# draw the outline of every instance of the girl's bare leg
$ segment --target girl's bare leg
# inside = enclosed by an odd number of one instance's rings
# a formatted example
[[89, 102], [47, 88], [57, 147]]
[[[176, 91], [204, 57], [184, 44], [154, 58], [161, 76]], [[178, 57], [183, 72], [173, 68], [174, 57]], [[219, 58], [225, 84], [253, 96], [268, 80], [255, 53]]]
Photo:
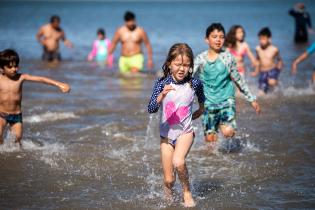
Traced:
[[173, 158], [174, 150], [173, 146], [168, 143], [168, 139], [161, 139], [161, 145], [160, 143], [161, 153], [161, 158], [164, 176], [164, 189], [167, 201], [168, 200], [173, 200], [173, 188], [175, 181], [176, 178], [175, 177], [173, 164], [172, 162]]
[[187, 207], [191, 207], [195, 206], [195, 202], [192, 196], [191, 189], [190, 191], [189, 176], [188, 171], [186, 165], [185, 159], [193, 143], [194, 135], [193, 137], [193, 132], [182, 135], [178, 138], [176, 144], [174, 153], [173, 158], [173, 164], [178, 174], [178, 176], [182, 185], [183, 189], [183, 193], [184, 205]]

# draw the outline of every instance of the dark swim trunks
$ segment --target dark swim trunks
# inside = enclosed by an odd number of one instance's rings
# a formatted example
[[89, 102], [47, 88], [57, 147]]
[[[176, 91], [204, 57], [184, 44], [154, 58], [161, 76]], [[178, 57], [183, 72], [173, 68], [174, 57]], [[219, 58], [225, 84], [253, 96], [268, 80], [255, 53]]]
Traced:
[[47, 50], [44, 46], [43, 51], [42, 60], [47, 61], [53, 61], [58, 60], [56, 61], [61, 61], [61, 56], [58, 50], [56, 51], [51, 51]]
[[280, 70], [276, 68], [275, 68], [271, 70], [266, 72], [261, 72], [259, 75], [259, 89], [264, 91], [266, 94], [269, 88], [268, 80], [271, 79], [279, 80], [278, 79], [280, 72]]
[[7, 123], [12, 124], [18, 123], [22, 123], [22, 113], [16, 114], [11, 114], [0, 112], [0, 117], [6, 120]]

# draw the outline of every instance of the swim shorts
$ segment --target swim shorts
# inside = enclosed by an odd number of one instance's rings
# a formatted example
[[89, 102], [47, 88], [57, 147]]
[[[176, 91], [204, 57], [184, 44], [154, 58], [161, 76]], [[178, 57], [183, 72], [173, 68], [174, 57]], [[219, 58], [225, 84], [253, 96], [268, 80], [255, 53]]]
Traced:
[[0, 112], [0, 118], [4, 118], [2, 119], [6, 120], [7, 123], [12, 124], [18, 123], [22, 123], [22, 113], [16, 114], [11, 114]]
[[227, 99], [229, 100], [228, 106], [218, 109], [212, 109], [208, 107], [205, 107], [205, 110], [202, 119], [204, 130], [204, 135], [214, 134], [218, 133], [219, 126], [222, 125], [228, 126], [234, 128], [232, 129], [236, 129], [236, 115], [235, 100], [231, 99]]
[[123, 56], [122, 55], [119, 59], [119, 68], [121, 73], [127, 73], [131, 72], [132, 67], [133, 68], [137, 68], [139, 71], [143, 70], [144, 57], [143, 54], [137, 54], [129, 57]]
[[276, 68], [275, 68], [271, 70], [266, 72], [261, 72], [259, 76], [259, 89], [264, 91], [266, 94], [269, 88], [268, 80], [270, 79], [274, 79], [277, 80], [279, 76], [280, 72], [280, 70]]
[[61, 56], [59, 51], [58, 50], [54, 51], [50, 51], [48, 50], [44, 47], [43, 51], [42, 60], [47, 61], [55, 61], [55, 60], [59, 61], [61, 60]]

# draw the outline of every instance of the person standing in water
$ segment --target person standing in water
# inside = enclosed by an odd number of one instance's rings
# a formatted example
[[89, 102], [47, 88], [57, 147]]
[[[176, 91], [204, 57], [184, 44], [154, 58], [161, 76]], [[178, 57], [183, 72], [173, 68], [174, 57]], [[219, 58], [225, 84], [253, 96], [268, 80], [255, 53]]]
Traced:
[[[164, 187], [167, 198], [172, 199], [172, 193], [177, 173], [183, 189], [183, 198], [185, 207], [193, 207], [195, 204], [190, 188], [188, 172], [186, 165], [185, 159], [189, 152], [194, 140], [194, 131], [192, 125], [192, 121], [198, 118], [203, 113], [205, 97], [204, 98], [203, 87], [201, 81], [192, 77], [192, 72], [194, 64], [193, 59], [193, 53], [190, 47], [184, 43], [179, 43], [173, 45], [170, 49], [165, 62], [162, 68], [164, 73], [163, 77], [159, 79], [155, 84], [148, 108], [148, 113], [154, 113], [158, 111], [160, 107], [162, 116], [160, 124], [160, 130], [161, 144], [160, 142], [162, 164], [164, 175]], [[199, 108], [193, 113], [194, 95], [198, 96]]]
[[42, 58], [45, 61], [54, 62], [58, 62], [61, 60], [61, 56], [59, 50], [59, 41], [63, 41], [66, 47], [72, 48], [73, 46], [71, 42], [67, 39], [66, 38], [65, 33], [61, 27], [60, 28], [60, 24], [61, 20], [59, 16], [55, 15], [52, 15], [50, 19], [50, 23], [47, 24], [41, 27], [38, 32], [36, 36], [36, 37], [39, 42], [43, 47], [43, 51]]
[[[297, 72], [297, 65], [308, 58], [311, 55], [315, 52], [315, 42], [313, 42], [313, 44], [307, 48], [307, 50], [296, 58], [293, 62], [292, 65], [292, 71], [291, 69], [292, 74], [296, 74]], [[312, 75], [312, 82], [314, 85], [315, 79], [315, 68]]]
[[93, 42], [92, 49], [88, 56], [88, 61], [92, 61], [94, 60], [99, 63], [101, 64], [105, 64], [110, 68], [112, 67], [113, 63], [113, 56], [108, 54], [109, 48], [111, 43], [109, 39], [107, 38], [106, 37], [105, 30], [101, 28], [97, 30], [97, 39]]
[[149, 69], [153, 68], [152, 52], [152, 48], [148, 37], [146, 33], [143, 28], [137, 26], [134, 13], [127, 11], [124, 16], [125, 24], [119, 28], [117, 30], [112, 40], [112, 44], [109, 51], [109, 55], [113, 53], [119, 41], [121, 44], [121, 55], [119, 59], [119, 65], [120, 73], [126, 74], [131, 73], [136, 73], [143, 70], [144, 64], [144, 57], [142, 51], [142, 42], [146, 46], [148, 58], [147, 59], [147, 65]]
[[245, 32], [242, 26], [240, 25], [233, 25], [228, 32], [226, 40], [225, 45], [230, 53], [234, 56], [237, 62], [237, 68], [240, 74], [244, 79], [245, 77], [246, 69], [244, 61], [244, 57], [247, 55], [250, 60], [252, 64], [255, 68], [258, 64], [248, 44], [245, 40]]
[[256, 53], [259, 64], [256, 68], [254, 72], [252, 72], [252, 76], [257, 76], [259, 73], [259, 80], [258, 78], [260, 92], [258, 94], [262, 95], [266, 94], [270, 89], [270, 87], [274, 87], [278, 85], [279, 75], [283, 66], [283, 62], [280, 53], [279, 49], [273, 45], [271, 40], [272, 34], [268, 27], [264, 27], [259, 31], [258, 36], [259, 40], [259, 44], [256, 48]]
[[20, 60], [18, 55], [15, 51], [10, 49], [6, 49], [0, 53], [0, 68], [2, 71], [0, 75], [0, 144], [3, 144], [3, 137], [4, 131], [7, 125], [9, 125], [12, 132], [15, 136], [15, 142], [22, 146], [22, 142], [21, 141], [23, 133], [22, 113], [22, 109], [21, 105], [22, 101], [22, 91], [24, 82], [28, 81], [51, 85], [57, 87], [64, 93], [70, 92], [70, 87], [68, 84], [64, 83], [45, 77], [34, 76], [28, 74], [18, 73], [19, 61]]
[[313, 32], [312, 27], [310, 14], [306, 11], [305, 10], [305, 5], [302, 3], [297, 3], [293, 8], [289, 10], [289, 14], [295, 19], [295, 30], [294, 41], [297, 43], [306, 43], [308, 40], [308, 30], [312, 32]]
[[205, 96], [205, 110], [203, 114], [203, 122], [205, 141], [213, 143], [217, 141], [219, 128], [220, 129], [225, 138], [233, 138], [236, 132], [236, 114], [235, 91], [235, 86], [237, 87], [258, 114], [260, 113], [260, 107], [256, 100], [256, 98], [250, 91], [244, 79], [240, 75], [237, 69], [236, 59], [226, 50], [223, 47], [225, 39], [225, 31], [223, 26], [219, 23], [213, 23], [206, 29], [205, 40], [208, 45], [208, 49], [195, 57], [194, 64], [194, 75], [198, 75], [203, 84]]

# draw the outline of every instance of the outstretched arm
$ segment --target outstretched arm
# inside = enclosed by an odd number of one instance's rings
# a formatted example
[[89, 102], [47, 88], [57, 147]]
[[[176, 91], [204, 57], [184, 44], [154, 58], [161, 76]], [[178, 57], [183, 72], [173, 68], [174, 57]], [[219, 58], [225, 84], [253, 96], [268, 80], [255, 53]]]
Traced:
[[46, 77], [34, 76], [26, 74], [23, 74], [23, 80], [26, 81], [36, 82], [50, 85], [58, 87], [63, 93], [66, 93], [70, 91], [70, 86], [68, 84], [57, 81]]
[[297, 65], [303, 61], [307, 58], [308, 58], [308, 52], [306, 51], [293, 61], [291, 69], [291, 73], [294, 74], [298, 73], [297, 72]]
[[[111, 68], [112, 68], [114, 62], [114, 58], [113, 54], [108, 54], [107, 58], [106, 63], [110, 69]], [[111, 47], [111, 43], [109, 39], [106, 39], [106, 41], [108, 52], [110, 48]]]
[[97, 54], [97, 44], [95, 40], [93, 43], [91, 52], [89, 54], [87, 59], [88, 61], [92, 61]]
[[251, 76], [255, 77], [256, 76], [259, 74], [260, 68], [260, 61], [259, 54], [256, 48], [256, 56], [257, 66], [256, 64], [254, 72], [251, 73]]
[[109, 55], [113, 54], [114, 50], [115, 50], [118, 43], [120, 39], [119, 28], [115, 33], [110, 46], [109, 49], [108, 53]]
[[42, 26], [37, 33], [36, 36], [36, 38], [40, 44], [41, 43], [43, 45], [44, 45], [43, 30]]
[[151, 45], [148, 37], [145, 31], [143, 31], [143, 40], [147, 50], [148, 58], [148, 68], [151, 69], [153, 68], [152, 50], [152, 46]]
[[252, 52], [248, 44], [244, 45], [246, 46], [246, 50], [248, 57], [250, 60], [253, 67], [254, 67], [255, 69], [258, 64], [258, 62]]
[[231, 66], [230, 73], [231, 78], [234, 82], [240, 91], [243, 93], [245, 97], [248, 102], [252, 102], [256, 100], [256, 98], [250, 91], [247, 84], [246, 83], [244, 79], [239, 73], [237, 69], [236, 62], [235, 58], [233, 58]]
[[231, 73], [231, 77], [234, 82], [239, 89], [244, 95], [246, 100], [251, 103], [251, 105], [257, 114], [260, 114], [261, 111], [260, 106], [256, 100], [256, 96], [253, 95], [250, 91], [247, 84], [242, 76], [240, 76], [239, 72], [238, 72], [236, 67], [236, 63], [235, 58], [232, 65]]
[[63, 40], [65, 46], [69, 48], [72, 48], [73, 46], [73, 44], [67, 39], [66, 38], [65, 33], [66, 32], [62, 31], [61, 39]]
[[280, 54], [279, 50], [277, 50], [276, 54], [277, 64], [276, 66], [280, 71], [283, 67], [283, 62], [281, 57]]

